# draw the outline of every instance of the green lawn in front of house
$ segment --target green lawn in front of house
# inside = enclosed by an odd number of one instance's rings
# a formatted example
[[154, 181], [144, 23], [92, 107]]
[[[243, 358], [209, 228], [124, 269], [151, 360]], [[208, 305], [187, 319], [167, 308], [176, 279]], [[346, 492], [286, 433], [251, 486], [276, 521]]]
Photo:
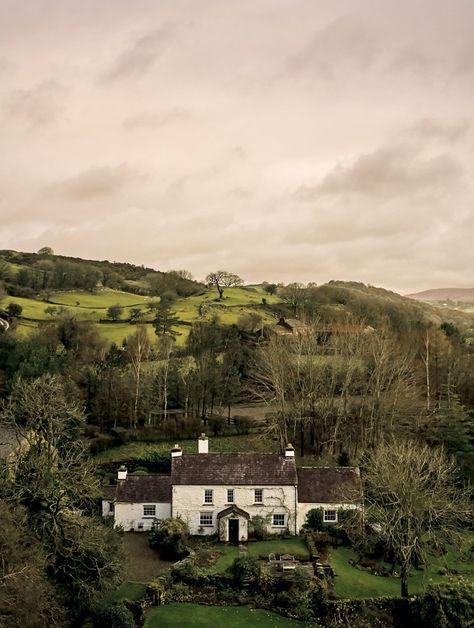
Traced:
[[184, 604], [172, 603], [153, 608], [148, 614], [143, 628], [207, 628], [211, 626], [233, 628], [310, 628], [313, 624], [286, 618], [266, 610], [249, 608], [244, 606], [240, 607], [228, 606], [206, 606], [195, 604]]

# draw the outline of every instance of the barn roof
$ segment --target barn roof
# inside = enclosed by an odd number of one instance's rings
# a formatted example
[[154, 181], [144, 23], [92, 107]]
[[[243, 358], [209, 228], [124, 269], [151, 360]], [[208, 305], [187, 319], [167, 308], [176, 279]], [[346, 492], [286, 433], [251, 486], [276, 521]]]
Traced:
[[128, 502], [135, 503], [139, 502], [166, 503], [171, 503], [171, 477], [167, 475], [150, 474], [148, 475], [138, 476], [128, 475], [125, 480], [119, 480], [116, 487], [115, 498], [116, 502]]
[[232, 453], [211, 453], [207, 454], [188, 454], [172, 459], [172, 485], [248, 485], [253, 486], [276, 485], [295, 485], [298, 481], [294, 458], [286, 458], [282, 455], [276, 454]]
[[362, 490], [359, 469], [350, 467], [302, 467], [297, 469], [298, 477], [298, 501], [301, 503], [340, 503], [357, 501], [361, 499], [362, 495]]

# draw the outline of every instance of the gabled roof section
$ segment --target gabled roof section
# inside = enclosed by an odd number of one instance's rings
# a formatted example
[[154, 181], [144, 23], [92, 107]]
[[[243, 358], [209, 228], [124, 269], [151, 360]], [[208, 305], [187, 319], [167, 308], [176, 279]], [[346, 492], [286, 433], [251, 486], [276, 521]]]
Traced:
[[151, 475], [138, 476], [128, 475], [125, 480], [119, 480], [116, 488], [115, 501], [120, 502], [140, 503], [140, 502], [163, 503], [171, 503], [171, 479], [170, 475], [166, 475], [150, 474]]
[[362, 499], [362, 489], [359, 469], [350, 467], [302, 467], [297, 469], [298, 477], [298, 503], [344, 503], [357, 502]]
[[217, 518], [218, 520], [226, 516], [231, 515], [237, 515], [242, 517], [248, 520], [250, 519], [250, 514], [235, 505], [232, 505], [227, 508], [221, 511], [217, 514]]
[[211, 453], [207, 454], [185, 454], [181, 457], [172, 458], [172, 485], [219, 485], [242, 486], [295, 485], [298, 481], [294, 458], [286, 458], [282, 455], [276, 454], [232, 453]]

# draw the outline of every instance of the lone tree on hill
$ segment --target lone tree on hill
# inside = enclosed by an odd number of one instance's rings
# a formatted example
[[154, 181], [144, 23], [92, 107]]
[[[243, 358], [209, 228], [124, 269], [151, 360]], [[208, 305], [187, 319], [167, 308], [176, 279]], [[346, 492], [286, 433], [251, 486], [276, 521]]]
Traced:
[[472, 522], [472, 511], [468, 491], [456, 485], [457, 469], [454, 461], [446, 456], [442, 449], [435, 449], [412, 442], [392, 442], [381, 445], [364, 460], [365, 522], [380, 531], [380, 536], [400, 566], [401, 597], [408, 597], [408, 577], [413, 564], [426, 561], [427, 547], [455, 541], [460, 531]]
[[119, 304], [115, 304], [115, 305], [110, 306], [107, 311], [107, 315], [112, 321], [116, 321], [120, 319], [122, 315], [123, 311], [123, 307]]
[[155, 317], [152, 323], [157, 336], [162, 336], [166, 335], [172, 337], [181, 335], [172, 328], [180, 323], [180, 319], [171, 310], [171, 309], [167, 302], [163, 302], [156, 305], [154, 309]]
[[224, 288], [239, 286], [243, 284], [243, 280], [237, 275], [223, 270], [219, 270], [214, 272], [209, 273], [206, 278], [206, 283], [209, 285], [213, 285], [217, 288], [219, 295], [219, 299], [223, 299]]

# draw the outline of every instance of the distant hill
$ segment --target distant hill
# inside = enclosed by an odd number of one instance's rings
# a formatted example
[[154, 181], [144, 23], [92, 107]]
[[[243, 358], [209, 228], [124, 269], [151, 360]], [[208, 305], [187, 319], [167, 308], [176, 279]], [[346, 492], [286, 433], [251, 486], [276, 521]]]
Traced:
[[438, 288], [405, 295], [409, 298], [421, 301], [436, 302], [446, 302], [448, 301], [474, 304], [474, 288], [468, 288], [464, 289], [460, 288]]

